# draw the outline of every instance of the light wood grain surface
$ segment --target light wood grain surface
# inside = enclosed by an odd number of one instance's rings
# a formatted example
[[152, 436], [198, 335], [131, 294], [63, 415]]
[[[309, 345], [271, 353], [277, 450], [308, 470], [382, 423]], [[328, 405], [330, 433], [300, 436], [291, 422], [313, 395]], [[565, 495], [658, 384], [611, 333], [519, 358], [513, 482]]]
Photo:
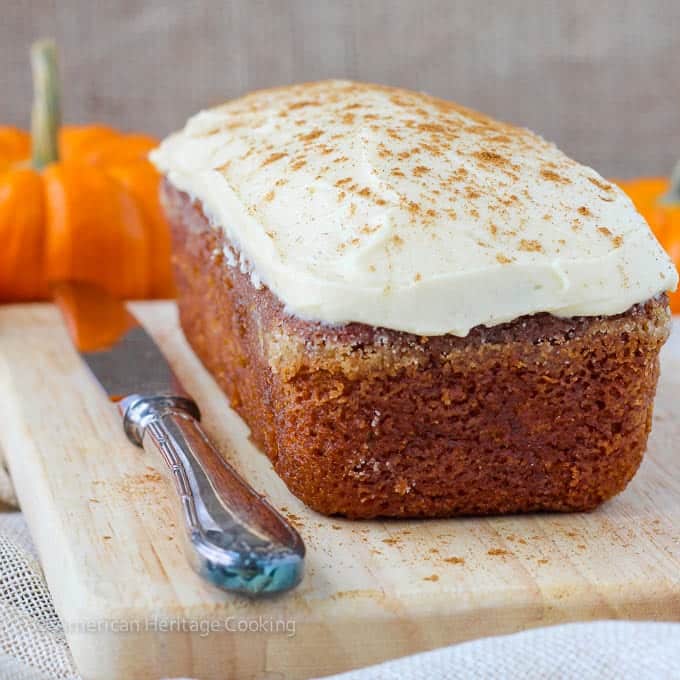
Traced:
[[[255, 603], [204, 586], [186, 564], [161, 464], [127, 442], [115, 411], [73, 351], [55, 309], [47, 305], [0, 307], [0, 444], [5, 448], [19, 497], [43, 563], [46, 577], [79, 667], [87, 680], [189, 676], [206, 680], [230, 678], [310, 678], [476, 637], [567, 621], [612, 618], [680, 620], [680, 468], [677, 463], [680, 426], [680, 322], [664, 350], [661, 382], [649, 451], [638, 475], [624, 493], [592, 514], [542, 515], [412, 522], [352, 522], [326, 518], [309, 511], [286, 490], [263, 455], [250, 444], [246, 428], [184, 342], [172, 303], [143, 303], [135, 308], [200, 404], [206, 428], [227, 458], [298, 525], [308, 547], [306, 579], [293, 594]], [[251, 633], [224, 629], [239, 625], [253, 626]], [[195, 627], [216, 626], [212, 633]]]
[[0, 121], [26, 125], [30, 108], [30, 75], [27, 52], [31, 39], [54, 35], [62, 46], [66, 118], [71, 121], [97, 120], [163, 134], [182, 125], [187, 116], [204, 107], [255, 88], [323, 78], [342, 76], [409, 87], [448, 98], [533, 129], [559, 144], [570, 154], [607, 175], [628, 176], [645, 173], [667, 173], [680, 155], [680, 89], [677, 85], [680, 56], [680, 4], [675, 0], [422, 0], [235, 0], [188, 2], [161, 0], [3, 0], [0, 26]]

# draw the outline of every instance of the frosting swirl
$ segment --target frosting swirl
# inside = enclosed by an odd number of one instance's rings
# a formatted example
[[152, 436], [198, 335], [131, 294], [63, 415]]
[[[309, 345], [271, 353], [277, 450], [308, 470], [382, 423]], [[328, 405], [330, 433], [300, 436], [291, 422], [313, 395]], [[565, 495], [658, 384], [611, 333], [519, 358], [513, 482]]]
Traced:
[[425, 335], [466, 335], [476, 324], [493, 325], [542, 311], [561, 317], [617, 314], [678, 284], [676, 269], [626, 195], [591, 169], [572, 160], [537, 135], [431, 96], [393, 88], [343, 81], [326, 81], [257, 92], [192, 117], [183, 130], [168, 137], [150, 158], [175, 186], [197, 199], [215, 226], [223, 229], [257, 276], [296, 316], [333, 324], [357, 322]]

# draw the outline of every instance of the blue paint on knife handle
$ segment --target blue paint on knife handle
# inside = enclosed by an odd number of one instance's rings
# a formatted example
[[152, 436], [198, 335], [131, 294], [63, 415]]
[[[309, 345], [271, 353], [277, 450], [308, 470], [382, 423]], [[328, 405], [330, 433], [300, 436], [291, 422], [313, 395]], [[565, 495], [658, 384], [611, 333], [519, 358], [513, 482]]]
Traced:
[[292, 589], [302, 580], [304, 560], [298, 555], [289, 553], [281, 555], [263, 554], [256, 557], [252, 565], [245, 567], [227, 567], [220, 562], [204, 561], [201, 566], [200, 575], [218, 587], [226, 590], [238, 592], [250, 596], [276, 594]]

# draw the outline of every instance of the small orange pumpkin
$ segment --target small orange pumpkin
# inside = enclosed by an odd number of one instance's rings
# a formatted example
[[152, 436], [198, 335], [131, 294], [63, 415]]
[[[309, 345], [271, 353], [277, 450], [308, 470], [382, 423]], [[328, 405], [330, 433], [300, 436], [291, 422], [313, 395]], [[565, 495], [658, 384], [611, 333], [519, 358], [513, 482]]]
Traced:
[[[646, 220], [662, 246], [668, 253], [676, 267], [680, 269], [680, 163], [675, 169], [670, 179], [661, 177], [646, 177], [623, 181], [616, 181], [618, 185], [628, 194], [637, 209]], [[671, 309], [675, 313], [680, 313], [680, 288], [669, 296]]]
[[52, 42], [39, 42], [32, 47], [32, 56], [35, 90], [32, 135], [12, 127], [0, 127], [0, 301], [28, 301], [48, 298], [50, 283], [65, 279], [89, 281], [105, 287], [112, 295], [121, 298], [173, 297], [174, 291], [170, 262], [170, 233], [158, 202], [159, 175], [146, 156], [157, 143], [155, 139], [142, 134], [124, 134], [105, 126], [59, 127], [59, 101], [56, 71], [56, 50]]

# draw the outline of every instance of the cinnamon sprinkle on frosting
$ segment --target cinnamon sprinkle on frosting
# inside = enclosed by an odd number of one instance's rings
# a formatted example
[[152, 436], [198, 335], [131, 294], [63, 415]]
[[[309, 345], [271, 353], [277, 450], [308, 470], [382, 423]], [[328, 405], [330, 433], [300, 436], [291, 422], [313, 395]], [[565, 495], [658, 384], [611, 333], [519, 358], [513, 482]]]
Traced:
[[256, 92], [193, 116], [182, 131], [167, 138], [151, 158], [173, 184], [192, 195], [254, 267], [258, 277], [295, 315], [331, 323], [355, 321], [426, 335], [465, 334], [475, 325], [507, 322], [523, 315], [546, 311], [558, 316], [615, 314], [676, 285], [678, 274], [627, 197], [593, 170], [574, 161], [534, 133], [429, 95], [384, 86], [344, 81], [323, 81]]

